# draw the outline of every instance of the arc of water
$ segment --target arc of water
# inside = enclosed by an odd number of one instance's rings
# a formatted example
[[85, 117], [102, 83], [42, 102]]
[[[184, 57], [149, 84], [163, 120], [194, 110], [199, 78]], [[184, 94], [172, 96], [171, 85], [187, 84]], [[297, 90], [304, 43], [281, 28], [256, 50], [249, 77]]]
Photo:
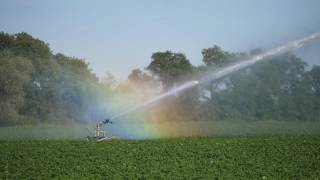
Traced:
[[211, 81], [219, 79], [227, 75], [239, 70], [250, 66], [262, 60], [267, 57], [299, 48], [314, 40], [320, 39], [320, 31], [319, 33], [315, 33], [300, 39], [290, 42], [278, 47], [269, 50], [263, 53], [254, 56], [249, 59], [245, 60], [233, 65], [229, 66], [217, 71], [210, 73], [206, 73], [207, 75], [200, 78], [199, 81], [190, 81], [185, 83], [180, 86], [160, 95], [153, 98], [143, 103], [111, 117], [110, 119], [115, 119], [133, 112], [137, 111], [158, 101], [179, 92], [184, 91], [193, 87], [194, 87], [200, 83], [204, 83], [208, 81]]
[[287, 43], [286, 44], [269, 50], [263, 53], [254, 56], [249, 59], [245, 60], [233, 65], [227, 67], [215, 72], [211, 73], [206, 73], [209, 74], [201, 78], [200, 79], [200, 83], [203, 83], [207, 81], [211, 81], [219, 79], [231, 73], [247, 67], [252, 65], [262, 60], [267, 57], [271, 56], [285, 52], [299, 48], [303, 46], [311, 41], [318, 39], [320, 39], [320, 33], [315, 33], [300, 39]]

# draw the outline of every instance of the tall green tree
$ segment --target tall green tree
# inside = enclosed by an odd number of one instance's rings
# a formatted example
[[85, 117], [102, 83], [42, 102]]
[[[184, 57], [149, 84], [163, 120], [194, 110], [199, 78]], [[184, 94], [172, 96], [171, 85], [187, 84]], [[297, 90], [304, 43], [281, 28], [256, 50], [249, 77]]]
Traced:
[[[225, 116], [232, 114], [241, 118], [270, 119], [301, 119], [301, 114], [303, 113], [300, 109], [303, 102], [304, 96], [310, 94], [310, 87], [304, 77], [306, 72], [305, 69], [306, 65], [302, 60], [291, 53], [286, 53], [278, 56], [270, 57], [268, 61], [262, 62], [251, 67], [246, 70], [233, 74], [230, 78], [225, 91], [220, 94], [217, 99], [218, 106], [222, 108], [225, 113]], [[229, 111], [233, 109], [234, 114]]]
[[202, 50], [203, 62], [205, 65], [210, 66], [214, 65], [216, 66], [220, 66], [226, 63], [224, 62], [222, 62], [226, 59], [227, 55], [227, 52], [223, 51], [220, 46], [214, 45], [213, 47], [207, 48]]
[[151, 71], [154, 75], [158, 76], [164, 87], [166, 89], [172, 88], [172, 86], [176, 83], [186, 80], [188, 75], [192, 74], [193, 67], [190, 62], [186, 57], [184, 54], [179, 53], [175, 53], [168, 51], [164, 52], [157, 52], [155, 53], [151, 56], [152, 60], [150, 64], [148, 65], [147, 69]]
[[[68, 57], [61, 54], [52, 54], [48, 44], [25, 33], [20, 33], [12, 35], [0, 33], [0, 55], [13, 57], [8, 65], [3, 65], [2, 68], [8, 67], [12, 73], [16, 73], [16, 76], [11, 76], [4, 74], [8, 71], [3, 70], [0, 75], [4, 80], [11, 81], [10, 78], [19, 77], [24, 71], [20, 69], [14, 70], [15, 62], [21, 64], [21, 61], [16, 59], [29, 59], [30, 66], [26, 65], [26, 69], [30, 69], [30, 76], [24, 75], [31, 79], [22, 85], [16, 84], [15, 86], [20, 88], [23, 93], [24, 101], [19, 101], [19, 114], [35, 122], [47, 122], [70, 121], [83, 121], [89, 119], [90, 112], [94, 110], [94, 106], [97, 106], [97, 99], [95, 99], [99, 84], [97, 77], [91, 71], [88, 64], [81, 59]], [[14, 122], [17, 118], [7, 118], [7, 120]], [[17, 79], [15, 82], [22, 82]], [[4, 62], [8, 61], [7, 57]], [[5, 104], [8, 102], [1, 101]], [[17, 93], [16, 91], [11, 91]]]
[[0, 56], [0, 125], [23, 124], [23, 118], [21, 115], [20, 111], [25, 102], [25, 95], [24, 86], [29, 83], [30, 83], [31, 79], [32, 66], [30, 61], [26, 59], [22, 58], [6, 56]]

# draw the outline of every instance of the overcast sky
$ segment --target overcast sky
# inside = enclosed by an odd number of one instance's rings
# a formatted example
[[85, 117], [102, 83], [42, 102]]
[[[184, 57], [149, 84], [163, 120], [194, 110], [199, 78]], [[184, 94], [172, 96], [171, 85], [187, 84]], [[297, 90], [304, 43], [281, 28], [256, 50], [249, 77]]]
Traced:
[[[216, 44], [228, 51], [247, 51], [253, 48], [271, 48], [287, 41], [296, 39], [309, 34], [320, 31], [320, 0], [223, 0], [219, 1], [209, 0], [103, 0], [56, 0], [52, 1], [42, 0], [0, 0], [0, 30], [9, 33], [26, 32], [48, 43], [55, 53], [60, 52], [70, 56], [74, 56], [86, 59], [93, 71], [100, 76], [107, 71], [112, 73], [118, 78], [124, 80], [132, 68], [145, 68], [150, 61], [150, 57], [153, 52], [168, 50], [184, 53], [194, 65], [201, 64], [201, 50]], [[297, 54], [312, 64], [320, 64], [320, 43], [301, 48]]]

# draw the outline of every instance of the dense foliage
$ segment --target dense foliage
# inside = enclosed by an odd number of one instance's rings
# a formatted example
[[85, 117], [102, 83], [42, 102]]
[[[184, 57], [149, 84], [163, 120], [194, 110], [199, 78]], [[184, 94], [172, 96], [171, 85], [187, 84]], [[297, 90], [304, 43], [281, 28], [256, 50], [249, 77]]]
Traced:
[[204, 138], [170, 139], [138, 141], [130, 141], [118, 140], [102, 142], [67, 141], [0, 141], [0, 179], [119, 179], [233, 179], [316, 179], [320, 177], [320, 137], [302, 136], [300, 137], [262, 137], [240, 138]]
[[[152, 55], [150, 64], [146, 66], [147, 72], [136, 69], [130, 74], [127, 82], [118, 84], [111, 75], [98, 79], [83, 59], [52, 53], [48, 44], [25, 33], [12, 34], [0, 33], [0, 126], [48, 122], [81, 122], [105, 117], [100, 112], [107, 112], [104, 105], [110, 102], [114, 96], [122, 96], [130, 94], [137, 97], [140, 93], [147, 97], [146, 89], [161, 89], [165, 91], [196, 77], [202, 73], [219, 69], [264, 51], [259, 49], [252, 50], [248, 53], [233, 53], [225, 51], [216, 45], [202, 50], [203, 60], [203, 65], [197, 67], [193, 66], [184, 54], [169, 51], [161, 52], [156, 52]], [[269, 57], [269, 61], [262, 62], [218, 81], [213, 81], [182, 93], [161, 102], [157, 110], [151, 112], [162, 116], [153, 116], [167, 120], [177, 119], [186, 120], [221, 120], [225, 119], [260, 120], [268, 119], [281, 120], [319, 120], [320, 114], [320, 66], [309, 68], [302, 60], [291, 53], [286, 53], [278, 56]]]
[[88, 67], [87, 63], [80, 59], [76, 58], [67, 57], [61, 54], [53, 54], [47, 44], [40, 40], [34, 38], [26, 33], [20, 33], [13, 35], [0, 33], [0, 100], [0, 125], [20, 124], [57, 121], [81, 121], [87, 117], [88, 107], [92, 104], [96, 103], [91, 97], [98, 85], [98, 80]]

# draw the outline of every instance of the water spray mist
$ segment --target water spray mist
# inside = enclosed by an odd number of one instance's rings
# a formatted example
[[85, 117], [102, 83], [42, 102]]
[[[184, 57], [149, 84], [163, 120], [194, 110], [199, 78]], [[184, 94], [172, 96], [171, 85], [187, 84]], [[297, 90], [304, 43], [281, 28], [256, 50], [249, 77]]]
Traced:
[[300, 39], [290, 42], [287, 43], [283, 45], [269, 50], [263, 53], [254, 56], [248, 59], [243, 61], [214, 72], [207, 72], [205, 76], [200, 77], [199, 83], [203, 83], [209, 81], [213, 81], [219, 79], [236, 71], [243, 69], [263, 60], [267, 57], [275, 55], [289, 51], [300, 48], [301, 47], [312, 41], [320, 39], [320, 33], [315, 33]]
[[144, 108], [158, 101], [167, 97], [186, 90], [196, 86], [199, 84], [205, 83], [209, 81], [213, 81], [219, 79], [236, 71], [243, 69], [263, 60], [267, 57], [275, 55], [296, 49], [301, 47], [312, 41], [320, 39], [320, 33], [315, 33], [305, 37], [289, 42], [283, 45], [269, 50], [263, 53], [254, 56], [248, 59], [214, 72], [206, 72], [204, 76], [200, 76], [199, 80], [191, 81], [185, 83], [180, 86], [173, 89], [165, 93], [155, 97], [143, 103], [125, 111], [115, 115], [109, 118], [113, 120], [120, 117], [139, 110]]
[[[93, 137], [94, 139], [103, 140], [110, 137], [104, 136], [104, 132], [100, 132], [101, 130], [101, 125], [110, 124], [116, 119], [145, 108], [163, 99], [178, 93], [194, 87], [200, 84], [209, 82], [210, 81], [214, 81], [224, 77], [232, 73], [248, 67], [255, 64], [259, 62], [267, 59], [266, 57], [272, 56], [299, 48], [303, 46], [312, 41], [320, 39], [320, 33], [315, 33], [300, 39], [293, 41], [287, 43], [281, 46], [267, 50], [266, 52], [253, 56], [248, 59], [218, 70], [212, 71], [209, 70], [196, 78], [196, 80], [189, 81], [181, 85], [155, 97], [138, 105], [126, 110], [111, 117], [97, 124], [96, 132], [98, 133], [98, 136]], [[99, 135], [102, 134], [102, 136]]]

